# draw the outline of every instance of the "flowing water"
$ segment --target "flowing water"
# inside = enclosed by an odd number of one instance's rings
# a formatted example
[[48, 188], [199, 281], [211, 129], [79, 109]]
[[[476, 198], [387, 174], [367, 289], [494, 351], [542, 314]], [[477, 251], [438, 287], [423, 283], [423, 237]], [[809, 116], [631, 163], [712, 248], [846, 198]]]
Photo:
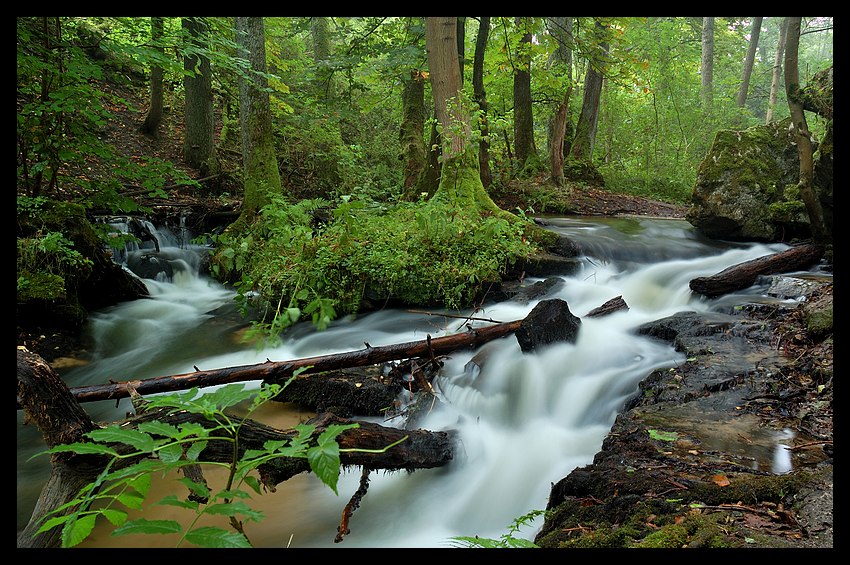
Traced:
[[[740, 295], [710, 300], [691, 293], [688, 284], [695, 277], [712, 275], [730, 266], [788, 248], [784, 244], [730, 243], [703, 239], [683, 220], [548, 218], [549, 228], [577, 240], [585, 251], [581, 270], [543, 298], [561, 298], [578, 317], [620, 295], [630, 308], [597, 318], [583, 318], [576, 343], [552, 345], [524, 355], [513, 336], [485, 344], [490, 354], [479, 373], [465, 367], [476, 351], [451, 354], [433, 384], [442, 403], [418, 424], [428, 430], [458, 429], [463, 451], [449, 466], [410, 474], [372, 472], [367, 494], [349, 522], [350, 532], [340, 544], [334, 542], [343, 509], [359, 486], [360, 469], [343, 473], [338, 484], [338, 496], [311, 474], [302, 474], [250, 503], [267, 517], [259, 523], [247, 523], [246, 532], [256, 547], [453, 547], [455, 536], [502, 537], [516, 518], [546, 506], [551, 485], [577, 467], [589, 464], [625, 402], [638, 391], [638, 383], [653, 370], [685, 361], [670, 345], [635, 335], [634, 327], [684, 310], [705, 311], [738, 302]], [[246, 325], [235, 310], [232, 291], [198, 273], [198, 255], [204, 251], [159, 230], [160, 257], [169, 262], [171, 275], [144, 279], [152, 296], [95, 312], [86, 327], [94, 345], [89, 363], [59, 372], [71, 387], [189, 372], [334, 353], [417, 340], [455, 333], [461, 324], [458, 318], [390, 309], [338, 320], [321, 333], [304, 323], [289, 332], [280, 346], [259, 349], [240, 340]], [[36, 428], [22, 425], [22, 413], [18, 410], [18, 531], [25, 525], [49, 472], [47, 457], [29, 457], [45, 448]], [[84, 546], [174, 546], [169, 536], [109, 537], [107, 529], [97, 529]], [[537, 304], [509, 301], [487, 306], [474, 316], [500, 321], [523, 319]], [[262, 421], [284, 429], [313, 415], [278, 403], [263, 410]], [[128, 400], [83, 404], [95, 420], [114, 421], [128, 413]], [[757, 284], [743, 292], [747, 300], [758, 301], [768, 287]], [[542, 523], [539, 519], [513, 536], [532, 539]], [[173, 518], [175, 510], [155, 506], [146, 517]], [[152, 501], [169, 492], [167, 484], [149, 496]], [[147, 249], [131, 252], [128, 262], [136, 255], [153, 253]], [[460, 316], [472, 312], [432, 312]]]

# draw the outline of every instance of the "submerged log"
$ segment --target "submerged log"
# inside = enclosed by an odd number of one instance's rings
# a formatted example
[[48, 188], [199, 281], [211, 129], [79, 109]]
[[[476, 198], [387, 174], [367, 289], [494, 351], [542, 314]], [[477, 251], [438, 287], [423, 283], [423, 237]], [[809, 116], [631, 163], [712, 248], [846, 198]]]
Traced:
[[820, 260], [825, 252], [824, 246], [817, 244], [803, 244], [778, 253], [762, 257], [732, 266], [712, 276], [692, 279], [689, 285], [692, 291], [709, 297], [714, 297], [751, 286], [758, 276], [807, 269]]
[[622, 295], [620, 295], [606, 302], [600, 306], [588, 312], [584, 317], [598, 317], [610, 314], [616, 311], [623, 310], [628, 310], [629, 308], [625, 301], [623, 300]]

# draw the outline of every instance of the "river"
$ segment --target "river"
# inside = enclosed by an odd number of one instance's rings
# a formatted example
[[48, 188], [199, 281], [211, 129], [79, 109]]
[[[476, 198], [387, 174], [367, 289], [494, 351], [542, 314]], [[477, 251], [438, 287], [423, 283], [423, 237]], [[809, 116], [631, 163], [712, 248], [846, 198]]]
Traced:
[[[491, 350], [480, 375], [464, 370], [475, 350], [451, 354], [433, 384], [442, 404], [418, 424], [424, 429], [459, 431], [464, 455], [445, 468], [393, 474], [373, 472], [368, 493], [350, 520], [350, 533], [339, 543], [334, 542], [342, 511], [360, 483], [359, 468], [341, 475], [337, 495], [311, 474], [299, 475], [251, 502], [266, 518], [245, 528], [254, 547], [332, 548], [361, 547], [458, 547], [457, 535], [499, 539], [520, 515], [545, 508], [551, 485], [577, 467], [590, 464], [623, 404], [638, 391], [638, 382], [655, 369], [679, 364], [685, 359], [667, 344], [634, 334], [635, 326], [682, 311], [718, 310], [741, 301], [738, 294], [710, 300], [692, 293], [687, 285], [692, 278], [712, 275], [732, 265], [787, 249], [787, 245], [704, 240], [685, 220], [638, 218], [600, 219], [562, 217], [546, 218], [548, 228], [573, 238], [585, 250], [580, 270], [542, 298], [563, 298], [578, 317], [620, 295], [630, 308], [597, 318], [583, 318], [576, 342], [550, 346], [524, 355], [512, 336], [483, 345]], [[363, 349], [364, 341], [375, 347], [458, 332], [458, 318], [391, 309], [336, 320], [325, 332], [300, 323], [275, 347], [258, 348], [241, 340], [246, 327], [233, 302], [234, 292], [198, 273], [198, 254], [205, 252], [162, 230], [157, 232], [162, 256], [172, 264], [172, 276], [144, 280], [152, 298], [123, 303], [92, 314], [85, 328], [94, 346], [84, 364], [58, 371], [70, 387], [89, 385], [228, 367]], [[47, 457], [31, 457], [45, 448], [37, 428], [22, 425], [22, 411], [18, 411], [17, 444], [17, 528], [24, 528], [49, 473]], [[109, 536], [110, 529], [101, 526], [82, 547], [170, 547], [176, 543], [172, 536]], [[475, 317], [508, 322], [526, 317], [538, 300], [525, 304], [514, 300], [485, 306]], [[262, 421], [284, 429], [313, 415], [289, 405], [273, 405], [262, 411]], [[127, 414], [128, 401], [84, 403], [94, 420], [115, 421]], [[750, 301], [768, 300], [765, 281], [741, 292]], [[146, 517], [178, 517], [175, 510], [157, 505], [146, 512]], [[512, 536], [532, 540], [541, 523], [539, 519]], [[171, 481], [156, 485], [149, 498], [152, 502], [171, 491]], [[472, 312], [430, 312], [458, 317]]]

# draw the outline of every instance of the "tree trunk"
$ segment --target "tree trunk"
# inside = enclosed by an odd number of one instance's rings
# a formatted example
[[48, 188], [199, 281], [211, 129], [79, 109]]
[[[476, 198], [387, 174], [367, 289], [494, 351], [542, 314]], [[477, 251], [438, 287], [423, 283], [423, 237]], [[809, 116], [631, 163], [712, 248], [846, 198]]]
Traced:
[[713, 69], [714, 47], [714, 31], [715, 17], [703, 17], [702, 42], [701, 83], [701, 89], [703, 108], [706, 112], [710, 109], [713, 101]]
[[327, 17], [310, 17], [310, 28], [313, 45], [313, 58], [316, 69], [314, 83], [320, 99], [331, 99], [334, 95], [332, 80], [332, 74], [325, 64], [331, 55], [331, 47], [329, 27]]
[[[143, 134], [155, 137], [162, 117], [163, 105], [163, 69], [161, 65], [157, 64], [151, 65], [150, 88], [150, 107], [141, 128]], [[160, 43], [164, 32], [164, 17], [151, 17], [151, 37], [154, 49], [160, 53], [164, 53], [164, 49]]]
[[597, 42], [594, 48], [594, 55], [590, 58], [586, 75], [582, 107], [576, 128], [576, 134], [572, 145], [571, 156], [573, 160], [590, 162], [592, 158], [596, 132], [603, 79], [604, 60], [607, 55], [608, 47], [607, 41], [603, 40], [604, 25], [597, 20], [595, 26]]
[[[20, 346], [17, 351], [17, 400], [19, 408], [25, 411], [24, 424], [36, 423], [48, 448], [58, 445], [82, 441], [84, 434], [96, 428], [89, 416], [74, 399], [67, 386], [41, 357]], [[33, 511], [30, 521], [18, 537], [17, 547], [58, 547], [61, 543], [61, 528], [55, 528], [47, 532], [36, 534], [47, 514], [75, 498], [82, 487], [91, 482], [98, 476], [99, 468], [74, 463], [86, 460], [72, 454], [56, 454], [51, 458], [52, 472]], [[68, 515], [74, 508], [66, 508], [61, 515]]]
[[237, 222], [250, 222], [263, 206], [267, 204], [275, 197], [283, 195], [272, 127], [269, 95], [267, 90], [268, 84], [266, 77], [265, 33], [262, 17], [236, 17], [235, 23], [240, 56], [249, 62], [247, 73], [250, 78], [239, 77], [239, 115], [243, 161], [244, 194], [240, 218]]
[[492, 174], [489, 164], [489, 129], [487, 112], [488, 108], [483, 81], [484, 67], [484, 60], [490, 27], [490, 17], [481, 17], [476, 42], [473, 65], [473, 95], [480, 112], [480, 128], [481, 138], [479, 142], [479, 167], [482, 184], [486, 190], [492, 184]]
[[714, 297], [751, 286], [758, 276], [807, 269], [821, 259], [824, 253], [824, 246], [817, 244], [805, 244], [787, 250], [783, 252], [762, 257], [730, 267], [712, 276], [692, 279], [689, 284], [691, 291], [710, 297]]
[[431, 202], [435, 204], [444, 203], [468, 213], [491, 213], [508, 218], [516, 218], [511, 213], [501, 210], [492, 200], [485, 190], [481, 181], [477, 153], [471, 142], [471, 129], [468, 109], [463, 102], [456, 44], [456, 18], [432, 18], [426, 19], [426, 42], [431, 82], [437, 120], [441, 126], [443, 160], [439, 186]]
[[209, 176], [217, 173], [219, 169], [214, 142], [214, 115], [210, 59], [199, 52], [207, 48], [207, 25], [203, 17], [191, 17], [182, 19], [182, 25], [188, 36], [187, 40], [193, 51], [184, 56], [184, 69], [187, 73], [184, 79], [185, 102], [184, 119], [185, 128], [183, 152], [186, 163], [199, 171], [201, 176]]
[[566, 83], [564, 99], [557, 107], [551, 122], [549, 146], [549, 159], [552, 182], [559, 187], [564, 186], [564, 157], [569, 154], [571, 144], [567, 143], [567, 127], [570, 120], [569, 113], [569, 99], [572, 89], [572, 50], [570, 46], [572, 42], [572, 26], [573, 18], [563, 17], [550, 17], [551, 25], [550, 32], [557, 42], [557, 48], [552, 57], [552, 67], [561, 71]]
[[779, 36], [775, 56], [771, 86], [767, 111], [766, 114], [766, 124], [773, 122], [773, 113], [776, 103], [782, 77], [782, 63], [784, 56], [787, 27], [787, 18], [781, 18]]
[[798, 54], [801, 18], [788, 18], [787, 43], [785, 54], [785, 78], [786, 92], [792, 123], [796, 133], [798, 151], [800, 162], [800, 177], [798, 187], [807, 210], [814, 240], [820, 243], [825, 243], [827, 239], [827, 231], [821, 204], [813, 186], [813, 150], [811, 136], [807, 124], [800, 93], [798, 66]]
[[739, 89], [736, 102], [739, 107], [744, 107], [747, 99], [748, 90], [756, 53], [758, 47], [758, 43], [763, 17], [755, 17], [753, 21], [751, 35], [747, 54], [743, 66], [741, 83]]
[[530, 17], [520, 17], [515, 19], [517, 27], [524, 31], [517, 50], [516, 59], [513, 75], [514, 121], [514, 147], [516, 159], [516, 170], [522, 170], [529, 161], [536, 163], [536, 148], [534, 140], [533, 115], [531, 92], [531, 77], [530, 73], [531, 59], [531, 44]]
[[409, 201], [415, 201], [419, 196], [417, 190], [420, 177], [427, 166], [427, 159], [428, 153], [423, 139], [425, 123], [425, 108], [424, 104], [425, 94], [425, 77], [421, 71], [415, 69], [410, 71], [410, 79], [405, 79], [402, 95], [402, 122], [400, 128], [400, 135], [401, 151], [400, 158], [403, 162], [403, 199]]

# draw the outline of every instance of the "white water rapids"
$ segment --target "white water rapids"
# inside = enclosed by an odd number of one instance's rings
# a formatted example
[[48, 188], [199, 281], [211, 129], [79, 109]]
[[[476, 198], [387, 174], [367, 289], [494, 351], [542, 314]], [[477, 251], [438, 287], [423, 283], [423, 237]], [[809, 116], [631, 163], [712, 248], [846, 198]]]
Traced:
[[[516, 518], [546, 506], [551, 486], [576, 468], [590, 463], [624, 403], [638, 391], [638, 383], [656, 368], [671, 367], [685, 359], [669, 345], [634, 334], [637, 325], [687, 310], [702, 311], [721, 307], [724, 300], [709, 300], [692, 294], [687, 285], [692, 278], [712, 275], [732, 265], [787, 249], [783, 244], [729, 244], [701, 240], [685, 221], [648, 219], [611, 220], [551, 218], [549, 227], [578, 241], [587, 252], [581, 271], [542, 299], [562, 298], [582, 321], [576, 344], [556, 344], [524, 355], [513, 335], [484, 345], [491, 351], [479, 375], [463, 370], [475, 350], [452, 354], [434, 383], [441, 405], [418, 424], [428, 430], [458, 429], [464, 452], [448, 467], [409, 474], [372, 472], [368, 493], [350, 519], [350, 532], [341, 543], [333, 543], [343, 508], [359, 486], [359, 469], [342, 474], [336, 495], [311, 474], [300, 475], [249, 503], [265, 513], [263, 522], [246, 524], [247, 534], [256, 547], [454, 547], [453, 536], [502, 537]], [[232, 291], [196, 273], [196, 265], [179, 257], [195, 250], [173, 247], [166, 239], [160, 246], [176, 265], [171, 280], [144, 279], [153, 298], [124, 303], [93, 314], [86, 328], [95, 343], [90, 363], [61, 373], [70, 387], [193, 372], [195, 366], [203, 370], [298, 358], [362, 349], [365, 342], [378, 346], [437, 337], [458, 331], [461, 319], [391, 309], [339, 320], [320, 333], [304, 323], [289, 333], [279, 347], [259, 349], [240, 343], [237, 333], [246, 326], [234, 311]], [[20, 425], [23, 415], [18, 411], [18, 531], [25, 525], [49, 470], [46, 456], [28, 460], [44, 447], [37, 429]], [[166, 536], [110, 537], [108, 528], [100, 528], [84, 545], [90, 547], [172, 546], [175, 540]], [[490, 305], [474, 316], [505, 322], [524, 318], [536, 304], [509, 301]], [[263, 410], [264, 422], [285, 428], [312, 415], [279, 404]], [[128, 410], [128, 401], [84, 403], [83, 407], [97, 420], [119, 420]], [[597, 318], [582, 317], [589, 311], [620, 295], [630, 309]], [[538, 521], [514, 535], [531, 540], [542, 522]], [[174, 510], [152, 506], [148, 518], [165, 518]], [[743, 292], [757, 297], [766, 287], [755, 286]]]

